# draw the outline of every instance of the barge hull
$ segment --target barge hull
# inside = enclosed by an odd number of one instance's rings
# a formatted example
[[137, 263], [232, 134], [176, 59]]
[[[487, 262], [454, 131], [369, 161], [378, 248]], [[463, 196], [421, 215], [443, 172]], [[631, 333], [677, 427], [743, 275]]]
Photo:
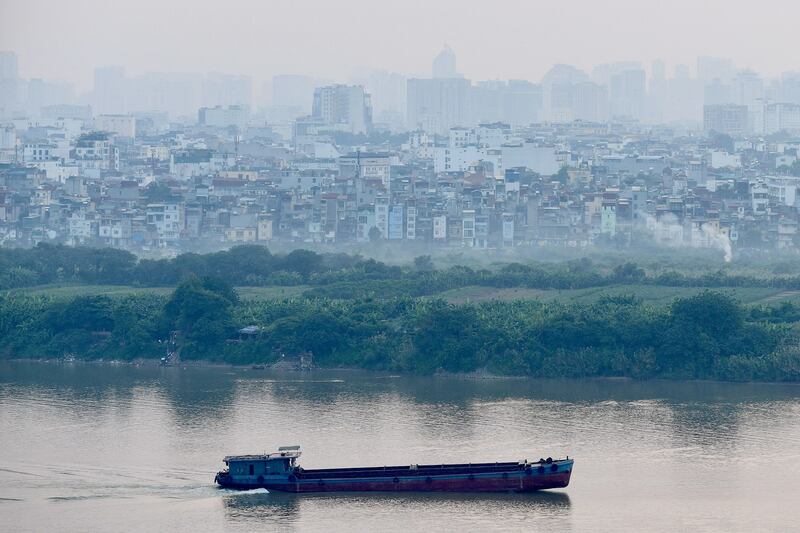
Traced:
[[547, 472], [539, 472], [536, 467], [503, 472], [449, 475], [445, 474], [436, 475], [423, 472], [413, 475], [406, 471], [404, 475], [354, 477], [342, 469], [340, 478], [330, 470], [321, 470], [317, 478], [313, 470], [303, 471], [300, 477], [295, 476], [279, 479], [234, 480], [222, 475], [217, 476], [217, 483], [226, 488], [246, 490], [261, 488], [276, 491], [296, 493], [321, 492], [531, 492], [542, 490], [568, 487], [572, 469], [572, 461], [561, 461], [554, 465], [547, 465]]

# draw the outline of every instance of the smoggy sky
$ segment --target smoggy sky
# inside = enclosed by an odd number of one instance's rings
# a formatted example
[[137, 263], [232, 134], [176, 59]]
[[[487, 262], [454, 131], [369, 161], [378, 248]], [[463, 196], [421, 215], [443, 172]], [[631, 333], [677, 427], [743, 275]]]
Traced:
[[457, 53], [459, 70], [471, 79], [519, 78], [537, 81], [553, 63], [569, 63], [589, 70], [595, 64], [620, 60], [638, 60], [647, 64], [656, 57], [666, 60], [669, 73], [677, 62], [694, 66], [696, 55], [732, 56], [738, 66], [750, 67], [769, 77], [786, 70], [800, 70], [800, 55], [797, 47], [800, 24], [800, 4], [797, 0], [746, 2], [739, 0], [390, 0], [263, 0], [259, 1], [233, 0], [0, 0], [0, 49], [18, 52], [21, 78], [42, 77], [76, 82], [81, 89], [90, 88], [94, 66], [123, 64], [131, 75], [147, 71], [205, 72], [212, 71], [251, 75], [257, 83], [279, 73], [311, 74], [342, 81], [357, 67], [373, 67], [407, 74], [428, 75], [432, 58], [445, 42]]

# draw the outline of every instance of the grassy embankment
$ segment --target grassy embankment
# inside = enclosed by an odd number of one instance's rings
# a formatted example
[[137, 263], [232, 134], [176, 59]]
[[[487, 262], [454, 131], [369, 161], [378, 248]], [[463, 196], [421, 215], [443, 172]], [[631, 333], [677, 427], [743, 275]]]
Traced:
[[[433, 295], [455, 304], [501, 301], [529, 300], [583, 304], [595, 303], [605, 296], [633, 295], [644, 303], [657, 306], [670, 304], [674, 299], [694, 296], [706, 289], [699, 287], [674, 287], [647, 285], [618, 284], [610, 286], [563, 290], [518, 288], [502, 288], [470, 286], [449, 290]], [[80, 285], [68, 284], [38, 286], [1, 291], [4, 295], [48, 296], [59, 299], [69, 299], [81, 296], [98, 296], [121, 297], [144, 294], [169, 295], [174, 287], [142, 287], [111, 285]], [[777, 305], [785, 301], [800, 304], [800, 291], [758, 287], [715, 288], [746, 305]], [[310, 287], [306, 285], [291, 286], [236, 287], [240, 297], [247, 300], [269, 300], [300, 297]]]

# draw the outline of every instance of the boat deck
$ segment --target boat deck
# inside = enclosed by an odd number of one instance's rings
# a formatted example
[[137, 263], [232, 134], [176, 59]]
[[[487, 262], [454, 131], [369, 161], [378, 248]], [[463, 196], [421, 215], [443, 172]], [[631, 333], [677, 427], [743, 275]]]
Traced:
[[294, 473], [298, 479], [309, 478], [319, 479], [340, 478], [355, 478], [416, 475], [423, 476], [492, 473], [517, 471], [529, 468], [537, 469], [541, 467], [550, 470], [552, 466], [559, 464], [563, 461], [554, 460], [550, 463], [542, 462], [530, 463], [516, 462], [478, 463], [456, 464], [438, 464], [347, 468], [311, 469], [298, 469]]

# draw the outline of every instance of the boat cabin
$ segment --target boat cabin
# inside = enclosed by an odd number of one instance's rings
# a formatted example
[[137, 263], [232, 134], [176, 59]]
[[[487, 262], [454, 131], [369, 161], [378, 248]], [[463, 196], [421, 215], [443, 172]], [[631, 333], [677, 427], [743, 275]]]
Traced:
[[246, 477], [287, 476], [296, 468], [296, 461], [301, 455], [300, 446], [284, 446], [278, 448], [278, 452], [255, 455], [227, 456], [223, 461], [228, 467], [229, 475], [239, 478]]

